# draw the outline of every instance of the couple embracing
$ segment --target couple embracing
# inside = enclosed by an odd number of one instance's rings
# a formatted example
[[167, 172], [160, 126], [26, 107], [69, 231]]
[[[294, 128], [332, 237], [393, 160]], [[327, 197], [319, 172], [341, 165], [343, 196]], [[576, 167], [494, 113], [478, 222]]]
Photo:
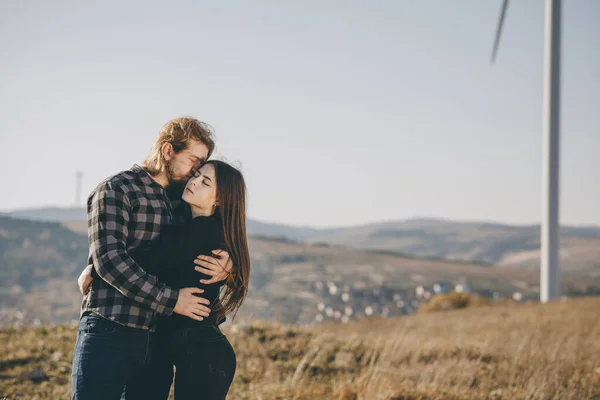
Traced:
[[102, 181], [90, 195], [87, 202], [89, 253], [88, 264], [78, 281], [83, 298], [73, 360], [72, 377], [72, 399], [84, 400], [93, 399], [167, 399], [173, 381], [176, 400], [193, 399], [225, 399], [236, 371], [236, 356], [233, 348], [219, 327], [229, 314], [237, 312], [247, 296], [250, 272], [250, 261], [246, 233], [246, 186], [241, 172], [225, 162], [209, 159], [215, 146], [211, 129], [207, 124], [192, 118], [176, 118], [163, 126], [146, 161]]

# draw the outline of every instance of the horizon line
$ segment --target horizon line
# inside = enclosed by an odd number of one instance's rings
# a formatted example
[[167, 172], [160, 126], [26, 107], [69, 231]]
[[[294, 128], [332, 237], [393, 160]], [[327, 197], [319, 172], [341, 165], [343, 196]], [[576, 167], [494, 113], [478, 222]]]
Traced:
[[[452, 219], [447, 217], [429, 216], [416, 216], [403, 219], [394, 219], [376, 220], [346, 225], [334, 225], [321, 227], [308, 225], [298, 225], [289, 223], [273, 221], [248, 217], [247, 219], [256, 222], [273, 225], [283, 225], [289, 227], [301, 229], [324, 230], [331, 230], [355, 228], [366, 227], [372, 225], [395, 223], [404, 223], [418, 221], [429, 221], [446, 222], [462, 224], [483, 224], [500, 225], [510, 227], [533, 227], [541, 225], [541, 221], [525, 223], [518, 223], [506, 222], [490, 219]], [[60, 209], [64, 210], [81, 208], [85, 209], [85, 205], [73, 205], [69, 206], [59, 205], [42, 206], [12, 209], [8, 210], [0, 209], [0, 215], [8, 215], [12, 213], [38, 211], [48, 209]], [[562, 227], [586, 229], [584, 228], [600, 229], [600, 225], [589, 224], [565, 223], [558, 224]]]

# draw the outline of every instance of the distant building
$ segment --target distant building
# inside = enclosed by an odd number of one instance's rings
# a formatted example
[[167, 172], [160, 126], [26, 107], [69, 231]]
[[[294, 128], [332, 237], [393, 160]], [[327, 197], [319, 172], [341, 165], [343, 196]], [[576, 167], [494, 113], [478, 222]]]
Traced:
[[415, 295], [416, 293], [417, 298], [421, 298], [423, 295], [425, 291], [424, 287], [419, 285], [420, 286], [417, 286], [415, 290]]
[[470, 292], [471, 290], [470, 286], [466, 283], [460, 283], [455, 286], [455, 291], [459, 293]]
[[513, 300], [517, 301], [521, 301], [523, 300], [523, 296], [522, 293], [518, 292], [514, 292], [512, 296]]
[[435, 294], [442, 294], [451, 291], [452, 287], [452, 286], [446, 283], [440, 282], [437, 283], [433, 285], [433, 290]]

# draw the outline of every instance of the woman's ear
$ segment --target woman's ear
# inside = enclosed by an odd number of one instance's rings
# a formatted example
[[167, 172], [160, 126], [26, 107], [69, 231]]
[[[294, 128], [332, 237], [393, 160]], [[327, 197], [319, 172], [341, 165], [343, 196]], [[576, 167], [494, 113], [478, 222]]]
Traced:
[[163, 157], [166, 161], [169, 161], [171, 159], [173, 151], [173, 148], [171, 144], [169, 143], [164, 143], [161, 148], [161, 150]]

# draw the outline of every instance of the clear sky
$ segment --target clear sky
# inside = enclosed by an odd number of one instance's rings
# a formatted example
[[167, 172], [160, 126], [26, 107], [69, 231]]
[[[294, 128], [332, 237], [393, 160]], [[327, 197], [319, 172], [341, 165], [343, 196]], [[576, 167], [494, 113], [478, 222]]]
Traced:
[[[336, 226], [415, 217], [431, 217], [523, 223], [539, 222], [541, 216], [543, 28], [544, 1], [516, 0], [509, 7], [497, 65], [490, 66], [490, 54], [502, 0], [282, 1], [5, 1], [0, 3], [0, 165], [3, 183], [0, 209], [74, 204], [76, 169], [82, 170], [84, 198], [100, 180], [145, 158], [161, 126], [174, 116], [192, 115], [213, 125], [218, 143], [217, 155], [241, 164], [249, 187], [249, 216], [261, 220], [299, 225]], [[600, 224], [600, 0], [565, 0], [563, 8], [563, 63], [561, 141], [561, 222], [572, 224]]]

